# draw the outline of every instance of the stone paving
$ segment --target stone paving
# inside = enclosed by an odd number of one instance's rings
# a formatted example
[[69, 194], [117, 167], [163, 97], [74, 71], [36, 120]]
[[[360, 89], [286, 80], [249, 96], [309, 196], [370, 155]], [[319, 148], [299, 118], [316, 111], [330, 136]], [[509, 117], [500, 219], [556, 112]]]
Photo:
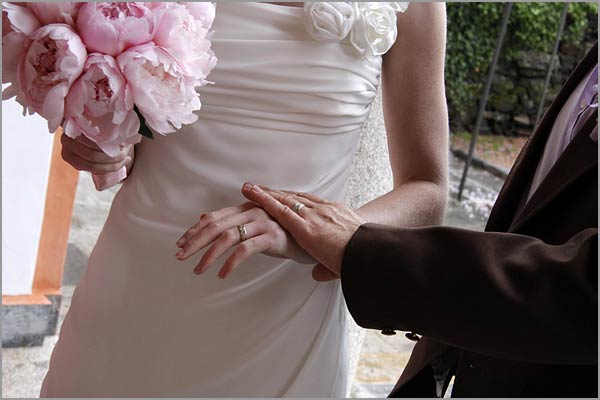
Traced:
[[[80, 175], [73, 216], [63, 283], [63, 297], [59, 322], [59, 327], [70, 304], [72, 293], [107, 215], [108, 210], [116, 189], [100, 192], [95, 191], [89, 174], [85, 173]], [[351, 397], [386, 397], [406, 364], [414, 343], [405, 338], [402, 334], [390, 337], [383, 336], [377, 331], [368, 331], [362, 349], [352, 391]], [[462, 162], [453, 158], [451, 162], [451, 194], [445, 224], [479, 230], [483, 228], [502, 181], [486, 172], [475, 169], [471, 170], [463, 202], [458, 202], [455, 195], [462, 170]], [[46, 372], [52, 349], [58, 336], [52, 336], [45, 339], [44, 345], [40, 347], [2, 349], [3, 366], [2, 373], [2, 398], [30, 398], [38, 396], [42, 380]]]

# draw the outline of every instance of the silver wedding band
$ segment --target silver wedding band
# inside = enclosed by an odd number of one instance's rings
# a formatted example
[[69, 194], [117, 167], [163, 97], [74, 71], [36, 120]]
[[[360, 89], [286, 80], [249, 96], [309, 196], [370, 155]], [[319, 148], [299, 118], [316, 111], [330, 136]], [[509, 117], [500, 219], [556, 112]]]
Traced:
[[237, 227], [240, 239], [240, 242], [243, 242], [247, 240], [248, 239], [247, 232], [245, 225], [238, 225]]
[[292, 209], [295, 213], [299, 215], [300, 210], [306, 206], [304, 204], [300, 202], [296, 202], [292, 208]]

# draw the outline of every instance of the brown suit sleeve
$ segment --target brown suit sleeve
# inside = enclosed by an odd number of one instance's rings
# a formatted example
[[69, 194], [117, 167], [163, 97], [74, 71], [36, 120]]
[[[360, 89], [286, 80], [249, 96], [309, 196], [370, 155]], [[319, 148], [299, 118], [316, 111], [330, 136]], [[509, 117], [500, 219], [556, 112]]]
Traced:
[[368, 224], [360, 227], [351, 240], [345, 252], [341, 275], [343, 292], [350, 311], [357, 323], [365, 328], [410, 330], [462, 349], [494, 357], [529, 362], [571, 364], [597, 364], [597, 321], [598, 307], [597, 280], [597, 228], [583, 230], [564, 245], [549, 245], [535, 238], [509, 233], [478, 232], [445, 227], [400, 229]]

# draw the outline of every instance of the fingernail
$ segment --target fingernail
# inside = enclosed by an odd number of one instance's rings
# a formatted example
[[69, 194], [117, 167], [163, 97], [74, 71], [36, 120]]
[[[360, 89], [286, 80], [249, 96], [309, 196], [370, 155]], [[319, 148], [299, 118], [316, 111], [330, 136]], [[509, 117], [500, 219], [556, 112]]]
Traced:
[[184, 239], [186, 238], [180, 238], [176, 243], [176, 244], [178, 247], [182, 247], [186, 240]]
[[262, 189], [257, 185], [253, 185], [252, 189], [251, 190], [256, 193], [258, 193], [262, 192]]
[[132, 158], [129, 156], [125, 158], [125, 164], [128, 164], [131, 160]]
[[194, 272], [196, 274], [201, 274], [203, 271], [203, 267], [201, 263], [199, 264], [195, 267]]
[[184, 252], [184, 250], [180, 250], [180, 251], [176, 253], [176, 257], [179, 258], [181, 258], [183, 256]]

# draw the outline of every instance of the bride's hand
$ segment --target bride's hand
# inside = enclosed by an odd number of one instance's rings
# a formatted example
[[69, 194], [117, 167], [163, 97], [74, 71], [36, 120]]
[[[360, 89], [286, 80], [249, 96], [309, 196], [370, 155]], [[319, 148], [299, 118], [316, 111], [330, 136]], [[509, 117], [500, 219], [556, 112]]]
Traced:
[[[249, 202], [238, 206], [226, 208], [206, 214], [202, 214], [198, 223], [193, 226], [177, 241], [177, 246], [182, 249], [175, 256], [180, 260], [185, 260], [199, 251], [211, 245], [195, 268], [193, 273], [200, 274], [206, 271], [217, 259], [231, 248], [237, 247], [225, 262], [219, 273], [219, 278], [226, 278], [235, 267], [252, 255], [262, 253], [275, 257], [294, 259], [299, 262], [308, 264], [315, 263], [314, 259], [298, 246], [288, 233], [263, 210], [254, 203]], [[239, 226], [245, 226], [246, 240], [242, 241]]]
[[61, 136], [62, 153], [61, 154], [62, 158], [73, 167], [80, 171], [87, 171], [101, 175], [117, 171], [125, 165], [128, 175], [133, 165], [135, 150], [134, 145], [127, 145], [122, 147], [120, 152], [117, 156], [113, 157], [106, 155], [97, 144], [84, 136], [83, 134], [74, 139], [68, 137], [64, 132]]

